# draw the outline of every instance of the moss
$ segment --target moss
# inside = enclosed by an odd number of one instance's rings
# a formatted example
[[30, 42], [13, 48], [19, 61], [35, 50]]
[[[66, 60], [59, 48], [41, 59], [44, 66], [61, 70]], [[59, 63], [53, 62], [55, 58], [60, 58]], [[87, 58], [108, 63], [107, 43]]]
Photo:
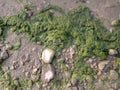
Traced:
[[[0, 18], [0, 40], [3, 40], [5, 36], [5, 31], [7, 30], [11, 30], [14, 32], [21, 33], [25, 33], [29, 40], [46, 46], [53, 49], [57, 52], [74, 44], [75, 45], [77, 46], [77, 53], [74, 59], [74, 69], [70, 71], [73, 73], [73, 77], [75, 77], [81, 81], [83, 81], [86, 76], [94, 77], [92, 76], [96, 75], [96, 71], [90, 68], [90, 67], [84, 60], [85, 57], [97, 56], [102, 58], [106, 58], [108, 53], [108, 49], [112, 48], [116, 49], [120, 52], [120, 46], [119, 48], [120, 42], [120, 21], [118, 20], [117, 24], [113, 27], [115, 27], [115, 31], [111, 34], [101, 23], [101, 22], [92, 15], [90, 10], [86, 7], [85, 6], [81, 6], [73, 10], [66, 13], [60, 8], [56, 6], [49, 5], [49, 6], [39, 12], [34, 12], [34, 15], [28, 18], [27, 16], [27, 12], [31, 10], [27, 7], [22, 11], [19, 14], [12, 16]], [[56, 17], [53, 11], [57, 11], [63, 15], [57, 16]], [[24, 86], [24, 83], [28, 83], [23, 81], [22, 81], [20, 86]], [[17, 45], [18, 49], [20, 45], [20, 43], [19, 42]], [[119, 52], [118, 56], [120, 56]]]
[[16, 38], [15, 43], [12, 48], [14, 50], [18, 50], [21, 46], [21, 39], [19, 39], [21, 38], [17, 39]]

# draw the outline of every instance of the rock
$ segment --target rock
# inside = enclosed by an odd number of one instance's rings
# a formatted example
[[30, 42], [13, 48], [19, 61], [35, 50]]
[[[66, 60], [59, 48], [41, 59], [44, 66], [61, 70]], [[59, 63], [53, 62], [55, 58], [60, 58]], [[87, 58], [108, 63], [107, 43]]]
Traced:
[[43, 83], [47, 83], [51, 81], [50, 80], [54, 78], [55, 72], [55, 71], [52, 65], [48, 64], [46, 65], [42, 68], [41, 78]]
[[114, 70], [110, 70], [110, 78], [113, 80], [117, 80], [119, 76], [118, 73]]
[[33, 80], [39, 80], [39, 76], [37, 75], [33, 75], [32, 73], [31, 78]]
[[73, 78], [71, 79], [71, 83], [73, 86], [77, 85], [78, 81], [77, 79]]
[[4, 60], [8, 58], [9, 56], [8, 52], [5, 50], [1, 50], [0, 53], [0, 58]]
[[25, 72], [25, 75], [28, 79], [30, 76], [30, 72]]
[[102, 61], [98, 64], [98, 68], [102, 71], [104, 69], [105, 65], [106, 65], [110, 62], [108, 61]]
[[66, 86], [67, 88], [71, 86], [71, 83], [68, 83]]
[[111, 23], [112, 26], [116, 24], [117, 24], [117, 20], [113, 20]]
[[43, 50], [42, 55], [42, 60], [46, 63], [51, 63], [55, 53], [52, 49], [47, 48]]
[[113, 49], [109, 49], [109, 55], [117, 55], [118, 54], [117, 50]]
[[71, 60], [72, 59], [75, 53], [75, 49], [72, 47], [70, 47], [69, 52]]
[[13, 48], [14, 47], [10, 44], [6, 44], [6, 50], [9, 50]]
[[16, 67], [12, 66], [11, 65], [10, 70], [14, 70], [15, 68]]
[[34, 70], [33, 68], [32, 74], [35, 75], [37, 74], [38, 69], [36, 67]]

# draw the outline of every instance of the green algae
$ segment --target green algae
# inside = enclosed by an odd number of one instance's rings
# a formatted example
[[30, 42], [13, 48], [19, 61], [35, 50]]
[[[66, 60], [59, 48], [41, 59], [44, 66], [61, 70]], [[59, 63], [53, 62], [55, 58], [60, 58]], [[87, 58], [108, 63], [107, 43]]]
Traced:
[[[90, 67], [84, 60], [84, 58], [94, 56], [100, 57], [100, 58], [104, 59], [106, 58], [108, 54], [108, 50], [112, 48], [118, 50], [119, 53], [120, 51], [120, 22], [118, 19], [118, 23], [114, 26], [116, 30], [112, 33], [110, 33], [101, 23], [101, 22], [92, 15], [90, 10], [86, 7], [85, 6], [81, 6], [66, 13], [60, 8], [56, 6], [49, 5], [49, 6], [39, 12], [34, 12], [33, 16], [28, 17], [27, 15], [29, 10], [30, 13], [31, 11], [32, 10], [27, 7], [22, 11], [16, 15], [5, 17], [0, 18], [0, 40], [4, 40], [6, 33], [7, 30], [13, 30], [11, 31], [18, 33], [16, 34], [24, 33], [28, 39], [32, 41], [40, 44], [53, 49], [57, 52], [59, 52], [63, 49], [68, 47], [72, 45], [76, 45], [77, 47], [77, 53], [74, 59], [74, 69], [70, 71], [72, 72], [72, 77], [76, 78], [80, 81], [81, 81], [85, 80], [86, 76], [94, 77], [95, 74], [96, 76], [96, 71], [90, 68]], [[55, 14], [56, 11], [60, 13], [62, 15], [56, 16]], [[120, 53], [117, 55], [120, 56]]]

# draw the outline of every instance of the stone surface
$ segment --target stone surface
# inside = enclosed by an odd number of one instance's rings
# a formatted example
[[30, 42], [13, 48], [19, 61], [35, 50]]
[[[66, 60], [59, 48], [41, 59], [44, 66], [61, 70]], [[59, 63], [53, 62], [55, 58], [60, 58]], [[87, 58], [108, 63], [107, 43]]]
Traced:
[[42, 54], [42, 58], [43, 62], [47, 63], [51, 63], [55, 53], [52, 49], [47, 48], [43, 50]]
[[48, 64], [46, 65], [42, 68], [41, 79], [43, 83], [47, 83], [51, 81], [50, 80], [54, 78], [55, 72], [54, 67], [52, 65]]
[[113, 20], [111, 23], [111, 25], [115, 25], [117, 22], [117, 20]]
[[113, 49], [109, 49], [109, 55], [117, 55], [118, 54], [117, 50]]
[[110, 62], [108, 61], [101, 61], [98, 65], [99, 70], [103, 71], [102, 70], [104, 69], [105, 65], [106, 65]]
[[9, 50], [13, 48], [14, 47], [10, 44], [6, 44], [6, 50]]

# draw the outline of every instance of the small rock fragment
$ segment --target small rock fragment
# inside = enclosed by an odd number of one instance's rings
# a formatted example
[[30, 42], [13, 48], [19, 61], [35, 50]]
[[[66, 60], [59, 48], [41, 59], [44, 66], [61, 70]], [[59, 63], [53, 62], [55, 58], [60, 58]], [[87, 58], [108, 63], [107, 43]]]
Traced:
[[14, 70], [15, 68], [16, 67], [12, 66], [11, 65], [10, 70]]
[[116, 24], [117, 22], [117, 20], [113, 20], [111, 23], [112, 26]]
[[42, 69], [41, 80], [42, 78], [43, 83], [47, 83], [51, 81], [50, 80], [54, 78], [55, 71], [54, 70], [53, 66], [49, 64], [47, 65], [45, 65]]
[[71, 83], [68, 83], [66, 86], [67, 88], [71, 86]]
[[42, 55], [42, 60], [46, 63], [51, 63], [51, 62], [53, 58], [55, 53], [52, 49], [47, 48], [43, 50]]
[[101, 61], [98, 65], [99, 69], [102, 71], [104, 69], [105, 65], [106, 65], [110, 62], [108, 61]]
[[109, 55], [117, 55], [118, 54], [117, 50], [113, 49], [109, 49]]
[[37, 74], [37, 70], [38, 70], [36, 67], [34, 70], [33, 68], [32, 74], [36, 75]]
[[29, 78], [30, 77], [30, 73], [29, 72], [25, 72], [25, 76]]
[[13, 48], [14, 47], [10, 44], [6, 44], [6, 50], [9, 50]]
[[118, 74], [115, 70], [110, 70], [110, 78], [114, 80], [117, 80], [119, 75]]

